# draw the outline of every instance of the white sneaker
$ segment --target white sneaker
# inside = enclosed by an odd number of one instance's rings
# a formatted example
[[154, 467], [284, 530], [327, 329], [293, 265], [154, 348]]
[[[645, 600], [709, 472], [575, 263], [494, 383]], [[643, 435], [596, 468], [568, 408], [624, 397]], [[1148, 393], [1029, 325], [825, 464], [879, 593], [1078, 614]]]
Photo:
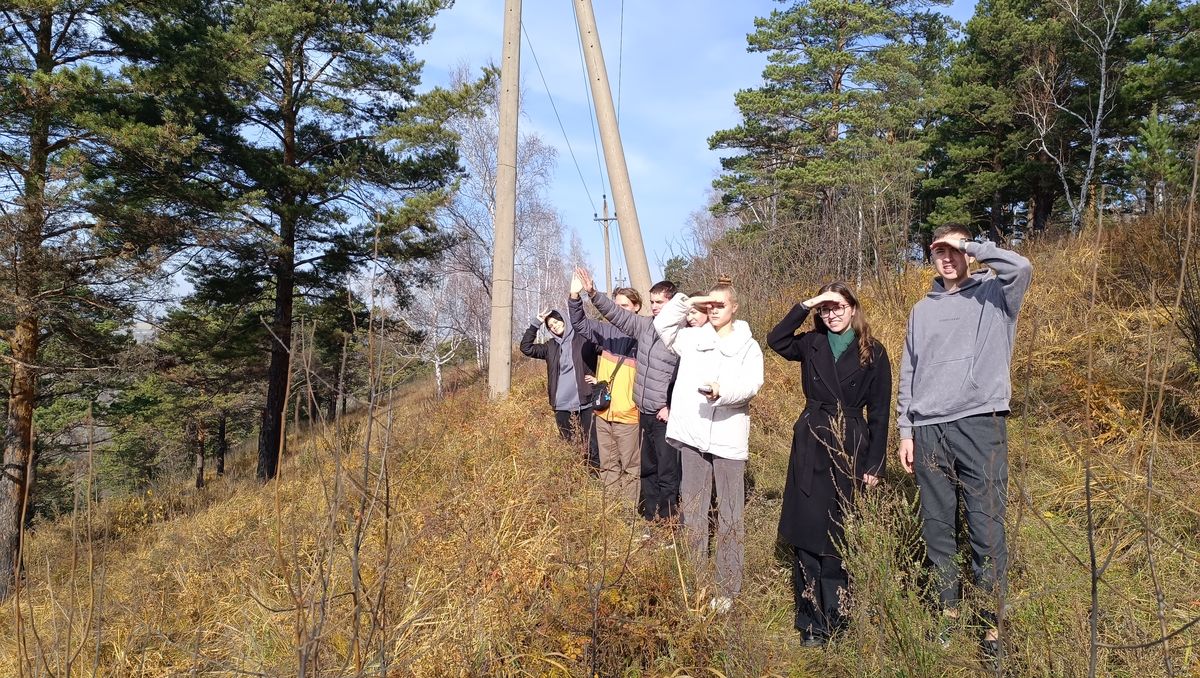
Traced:
[[711, 599], [709, 603], [709, 609], [718, 614], [726, 614], [731, 610], [733, 602], [731, 598], [723, 596], [718, 596]]

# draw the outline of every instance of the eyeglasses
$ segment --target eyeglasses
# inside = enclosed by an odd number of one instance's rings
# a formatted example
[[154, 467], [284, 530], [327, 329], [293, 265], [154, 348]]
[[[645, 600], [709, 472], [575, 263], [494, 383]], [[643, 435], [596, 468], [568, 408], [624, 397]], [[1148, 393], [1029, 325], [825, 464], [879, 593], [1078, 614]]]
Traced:
[[835, 306], [823, 306], [818, 309], [818, 314], [823, 317], [840, 317], [844, 315], [846, 311], [851, 306], [848, 304], [842, 304]]

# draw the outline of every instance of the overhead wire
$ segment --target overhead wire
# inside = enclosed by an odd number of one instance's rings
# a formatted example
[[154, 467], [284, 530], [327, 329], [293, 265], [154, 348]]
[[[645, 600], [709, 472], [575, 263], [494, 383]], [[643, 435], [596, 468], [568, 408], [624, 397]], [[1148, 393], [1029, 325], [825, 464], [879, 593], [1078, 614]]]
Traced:
[[[618, 77], [616, 115], [618, 128], [619, 128], [622, 96], [623, 56], [623, 33], [625, 0], [621, 0], [620, 6], [619, 23], [618, 71]], [[628, 275], [628, 266], [625, 256], [624, 248], [620, 235], [620, 215], [614, 213], [617, 218], [617, 222], [618, 228], [615, 235], [616, 243], [622, 270]]]
[[601, 183], [604, 192], [609, 193], [605, 180], [605, 173], [600, 154], [600, 147], [595, 114], [595, 106], [592, 99], [584, 52], [583, 39], [580, 31], [577, 4], [573, 2], [573, 16], [575, 24], [578, 47], [585, 88], [585, 96], [588, 103], [589, 115], [589, 121], [591, 125], [595, 155]]
[[616, 115], [618, 128], [620, 120], [622, 86], [623, 60], [623, 29], [625, 0], [621, 0], [620, 8], [619, 29], [618, 68], [618, 77], [617, 98]]
[[625, 271], [625, 274], [628, 275], [628, 266], [625, 257], [624, 249], [620, 234], [620, 227], [619, 215], [617, 215], [618, 219], [617, 223], [618, 227], [615, 231], [615, 235], [612, 236], [615, 240], [613, 251], [617, 252], [620, 264], [620, 270]]
[[[570, 142], [569, 138], [546, 79], [524, 23], [522, 22], [521, 29], [534, 61], [556, 119], [563, 134], [566, 145], [593, 211], [595, 214], [596, 208], [594, 200], [589, 190], [588, 185]], [[593, 136], [595, 132], [593, 124]]]

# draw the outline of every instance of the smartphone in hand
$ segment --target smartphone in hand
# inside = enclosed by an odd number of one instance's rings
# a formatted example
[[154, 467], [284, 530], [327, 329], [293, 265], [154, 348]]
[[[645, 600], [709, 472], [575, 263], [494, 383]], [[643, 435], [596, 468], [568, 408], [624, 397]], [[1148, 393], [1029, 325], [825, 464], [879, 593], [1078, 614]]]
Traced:
[[710, 395], [714, 392], [711, 386], [707, 384], [701, 386], [697, 389], [699, 393], [706, 395]]

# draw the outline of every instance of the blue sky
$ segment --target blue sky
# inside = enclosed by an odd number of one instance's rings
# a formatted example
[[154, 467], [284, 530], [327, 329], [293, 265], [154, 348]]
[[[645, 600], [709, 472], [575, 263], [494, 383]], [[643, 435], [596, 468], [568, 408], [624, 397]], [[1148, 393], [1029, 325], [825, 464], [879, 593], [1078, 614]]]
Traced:
[[[691, 213], [704, 207], [706, 195], [719, 169], [719, 153], [708, 150], [707, 138], [714, 132], [737, 124], [739, 117], [733, 99], [735, 91], [759, 85], [766, 55], [746, 52], [746, 35], [754, 30], [753, 19], [782, 6], [771, 0], [594, 0], [594, 9], [615, 99], [619, 95], [621, 133], [652, 277], [658, 280], [662, 265], [677, 247]], [[601, 169], [602, 155], [593, 125], [572, 4], [569, 0], [524, 0], [521, 69], [524, 114], [519, 123], [522, 134], [534, 132], [559, 150], [556, 175], [549, 197], [567, 226], [579, 234], [592, 271], [603, 271], [603, 237], [592, 213], [600, 211], [601, 194], [608, 191], [607, 175]], [[504, 0], [457, 0], [452, 8], [437, 16], [434, 37], [417, 52], [425, 61], [425, 83], [446, 84], [451, 71], [465, 63], [476, 69], [487, 63], [499, 63]], [[957, 0], [945, 11], [964, 23], [973, 10], [976, 0]], [[613, 275], [625, 265], [613, 224]]]

